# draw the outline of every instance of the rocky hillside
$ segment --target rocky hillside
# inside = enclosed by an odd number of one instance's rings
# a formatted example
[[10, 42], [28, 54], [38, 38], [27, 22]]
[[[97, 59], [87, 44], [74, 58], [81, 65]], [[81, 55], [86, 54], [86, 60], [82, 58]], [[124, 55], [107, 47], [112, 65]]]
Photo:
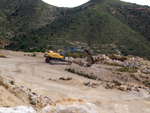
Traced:
[[31, 51], [41, 51], [43, 52], [47, 49], [55, 49], [67, 47], [71, 45], [89, 45], [92, 49], [94, 53], [109, 53], [121, 54], [125, 55], [132, 54], [136, 56], [146, 57], [150, 60], [149, 35], [149, 7], [145, 6], [141, 6], [134, 4], [125, 3], [118, 0], [92, 0], [85, 4], [81, 6], [72, 9], [66, 8], [59, 8], [46, 4], [40, 0], [24, 0], [20, 1], [16, 0], [5, 0], [0, 2], [0, 19], [2, 20], [0, 24], [2, 26], [0, 31], [1, 43], [2, 46], [8, 49], [16, 50]]

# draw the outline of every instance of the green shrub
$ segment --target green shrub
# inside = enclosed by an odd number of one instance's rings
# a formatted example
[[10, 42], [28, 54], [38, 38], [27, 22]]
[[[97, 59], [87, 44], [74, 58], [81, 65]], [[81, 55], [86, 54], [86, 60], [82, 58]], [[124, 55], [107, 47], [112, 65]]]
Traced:
[[86, 86], [87, 86], [91, 83], [89, 82], [83, 84]]
[[67, 80], [63, 77], [60, 77], [59, 80]]
[[0, 49], [4, 49], [4, 48], [0, 46]]
[[72, 80], [72, 77], [67, 77], [67, 80]]
[[124, 67], [117, 70], [123, 72], [128, 72], [129, 70], [129, 68], [128, 67]]
[[72, 77], [66, 77], [68, 78], [60, 77], [59, 80], [62, 80], [67, 81], [72, 80]]
[[30, 101], [30, 104], [35, 105], [35, 101]]
[[137, 72], [137, 68], [134, 68], [124, 67], [117, 70], [121, 72], [125, 72], [136, 73]]
[[28, 47], [24, 44], [23, 43], [20, 47], [20, 49], [26, 49]]
[[12, 80], [10, 82], [13, 86], [15, 82]]
[[49, 46], [48, 49], [51, 50], [52, 48], [52, 46]]
[[112, 83], [115, 83], [116, 86], [120, 86], [121, 84], [121, 83], [115, 80], [113, 80]]
[[35, 53], [31, 56], [36, 57], [36, 54]]
[[33, 100], [31, 95], [30, 94], [28, 98], [31, 102]]
[[67, 69], [68, 72], [75, 73], [75, 70], [73, 69], [69, 69], [71, 68]]

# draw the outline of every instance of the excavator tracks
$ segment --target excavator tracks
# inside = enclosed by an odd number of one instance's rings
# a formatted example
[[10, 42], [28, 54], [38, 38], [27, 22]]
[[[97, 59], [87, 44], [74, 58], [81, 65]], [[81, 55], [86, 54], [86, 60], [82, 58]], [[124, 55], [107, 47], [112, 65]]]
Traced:
[[71, 65], [72, 63], [72, 61], [70, 61], [59, 59], [52, 59], [48, 62], [52, 65]]

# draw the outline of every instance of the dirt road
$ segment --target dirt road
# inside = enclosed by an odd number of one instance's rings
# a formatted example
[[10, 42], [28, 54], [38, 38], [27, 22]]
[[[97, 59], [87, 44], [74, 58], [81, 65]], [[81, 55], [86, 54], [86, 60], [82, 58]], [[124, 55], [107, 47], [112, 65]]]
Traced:
[[[87, 102], [93, 103], [97, 105], [101, 113], [143, 113], [150, 113], [150, 97], [145, 97], [146, 95], [138, 93], [139, 92], [126, 92], [120, 91], [116, 89], [105, 89], [105, 88], [101, 86], [96, 88], [86, 87], [88, 86], [81, 85], [81, 83], [94, 82], [92, 83], [98, 82], [100, 81], [96, 81], [82, 77], [72, 73], [65, 71], [66, 66], [68, 65], [51, 65], [47, 63], [44, 62], [43, 54], [40, 54], [35, 57], [27, 56], [23, 55], [25, 54], [21, 52], [15, 52], [4, 50], [1, 53], [9, 58], [0, 58], [0, 76], [5, 77], [9, 79], [14, 80], [17, 85], [24, 86], [28, 88], [31, 88], [34, 92], [47, 96], [53, 100], [61, 99], [66, 98], [72, 98], [81, 99]], [[61, 77], [71, 77], [75, 80], [71, 82], [60, 82], [54, 79], [58, 79]], [[72, 64], [72, 66], [76, 65], [78, 64]], [[54, 80], [49, 80], [49, 78], [53, 79]], [[87, 67], [86, 69], [90, 68], [92, 67]]]

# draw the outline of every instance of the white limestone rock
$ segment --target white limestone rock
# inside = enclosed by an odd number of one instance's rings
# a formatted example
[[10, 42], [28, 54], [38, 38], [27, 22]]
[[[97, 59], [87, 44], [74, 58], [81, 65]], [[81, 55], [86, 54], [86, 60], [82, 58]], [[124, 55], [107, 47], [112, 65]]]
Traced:
[[0, 107], [0, 113], [36, 113], [36, 112], [32, 107], [28, 106], [19, 106], [15, 107], [12, 107], [8, 108], [4, 107]]
[[49, 106], [46, 107], [42, 109], [42, 113], [99, 113], [98, 107], [95, 105], [91, 103], [87, 103], [81, 100], [74, 99], [68, 98], [69, 99], [56, 100], [53, 105]]

